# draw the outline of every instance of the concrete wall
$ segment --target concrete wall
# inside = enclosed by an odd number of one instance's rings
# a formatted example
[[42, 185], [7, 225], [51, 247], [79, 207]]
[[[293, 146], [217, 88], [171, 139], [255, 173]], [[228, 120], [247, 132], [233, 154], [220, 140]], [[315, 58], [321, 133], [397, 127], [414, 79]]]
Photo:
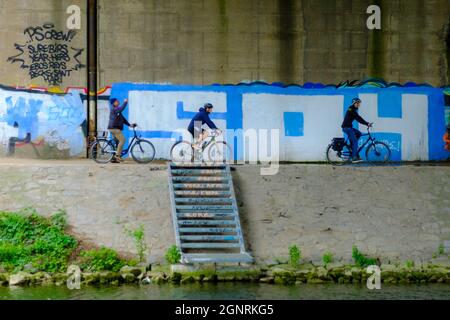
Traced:
[[[448, 167], [402, 166], [378, 167], [337, 167], [318, 165], [283, 165], [277, 175], [269, 177], [260, 175], [258, 166], [235, 166], [236, 170], [232, 172], [247, 246], [258, 261], [270, 261], [275, 258], [287, 257], [289, 244], [298, 244], [306, 261], [321, 261], [322, 254], [330, 250], [337, 259], [351, 260], [351, 247], [356, 244], [363, 252], [380, 257], [384, 262], [411, 259], [418, 261], [431, 259], [441, 243], [450, 251], [450, 190], [448, 186], [450, 171]], [[132, 239], [125, 234], [124, 228], [135, 228], [144, 223], [147, 243], [151, 247], [151, 260], [163, 260], [164, 251], [175, 242], [171, 218], [166, 166], [111, 165], [101, 166], [89, 161], [41, 162], [32, 161], [10, 162], [0, 159], [0, 210], [15, 210], [33, 205], [41, 214], [49, 214], [61, 208], [67, 210], [70, 231], [88, 244], [104, 245], [126, 253], [136, 253]]]
[[[140, 134], [152, 140], [156, 148], [158, 158], [170, 159], [170, 148], [182, 132], [185, 139], [193, 139], [186, 131], [188, 123], [200, 106], [207, 102], [213, 103], [215, 107], [212, 116], [218, 127], [226, 131], [222, 139], [226, 140], [234, 151], [234, 158], [238, 160], [263, 160], [265, 155], [274, 161], [325, 161], [325, 150], [333, 137], [343, 136], [341, 125], [346, 109], [351, 103], [352, 98], [359, 96], [363, 101], [360, 113], [366, 120], [375, 123], [373, 131], [376, 138], [390, 145], [393, 161], [433, 160], [446, 160], [450, 154], [445, 149], [445, 144], [442, 138], [445, 132], [444, 94], [442, 89], [426, 87], [392, 87], [388, 88], [366, 87], [345, 88], [325, 87], [312, 89], [296, 87], [283, 88], [263, 85], [241, 86], [190, 86], [152, 85], [120, 83], [113, 85], [111, 95], [121, 100], [129, 98], [129, 106], [124, 113], [130, 121], [138, 123]], [[278, 135], [266, 132], [272, 136], [263, 136], [265, 130], [278, 130]], [[259, 149], [248, 148], [249, 140], [244, 138], [256, 136], [256, 140], [250, 140], [250, 145]], [[264, 153], [262, 145], [271, 145], [268, 152]], [[108, 114], [103, 112], [99, 117], [107, 118]], [[130, 138], [130, 132], [126, 127], [125, 134]], [[278, 159], [274, 153], [270, 154], [271, 150], [278, 152]], [[273, 144], [269, 144], [269, 139], [273, 139]]]
[[[114, 82], [131, 81], [142, 81], [154, 83], [168, 82], [182, 84], [234, 83], [259, 80], [273, 82], [303, 83], [307, 82], [336, 83], [347, 80], [381, 77], [390, 82], [426, 82], [436, 86], [449, 84], [448, 51], [450, 3], [445, 0], [424, 1], [420, 0], [245, 0], [125, 0], [119, 1], [99, 0], [99, 84], [102, 88]], [[86, 20], [86, 0], [1, 0], [0, 8], [0, 83], [8, 85], [66, 86], [86, 86]], [[55, 31], [67, 34], [66, 21], [67, 17], [66, 8], [74, 3], [82, 9], [82, 28], [68, 40], [42, 41], [29, 36], [31, 32], [53, 23]], [[45, 67], [42, 55], [34, 55], [35, 61], [31, 61], [28, 46], [53, 45], [68, 46], [56, 51], [69, 58], [65, 69], [59, 64]], [[369, 31], [366, 27], [366, 8], [373, 3], [382, 7], [382, 31]], [[46, 48], [41, 46], [37, 52], [45, 54]], [[25, 45], [23, 54], [16, 46]], [[53, 62], [63, 62], [55, 58]]]
[[[85, 7], [86, 1], [80, 0], [0, 0], [0, 84], [16, 86], [41, 86], [45, 87], [54, 86], [66, 87], [71, 86], [85, 86], [86, 82], [86, 34]], [[78, 5], [82, 11], [82, 29], [75, 32], [68, 30], [66, 26], [66, 21], [69, 16], [66, 12], [69, 5]]]
[[[115, 82], [128, 81], [142, 81], [154, 83], [198, 84], [229, 83], [260, 80], [268, 82], [283, 82], [294, 83], [315, 82], [336, 84], [346, 80], [380, 77], [390, 82], [425, 82], [437, 86], [449, 84], [449, 71], [447, 59], [448, 45], [445, 41], [449, 31], [450, 2], [443, 0], [426, 1], [418, 0], [287, 0], [194, 0], [190, 1], [172, 0], [140, 0], [116, 1], [100, 0], [100, 82], [102, 86]], [[369, 31], [366, 26], [367, 6], [377, 3], [382, 9], [382, 31]]]

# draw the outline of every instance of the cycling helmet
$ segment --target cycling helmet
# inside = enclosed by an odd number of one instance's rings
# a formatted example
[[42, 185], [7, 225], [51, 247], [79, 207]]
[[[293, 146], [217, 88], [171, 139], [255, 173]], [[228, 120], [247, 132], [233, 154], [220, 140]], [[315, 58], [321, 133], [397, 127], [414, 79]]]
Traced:
[[352, 104], [354, 104], [362, 101], [358, 98], [353, 98], [352, 100]]
[[205, 109], [213, 108], [213, 105], [210, 103], [206, 103], [204, 106]]

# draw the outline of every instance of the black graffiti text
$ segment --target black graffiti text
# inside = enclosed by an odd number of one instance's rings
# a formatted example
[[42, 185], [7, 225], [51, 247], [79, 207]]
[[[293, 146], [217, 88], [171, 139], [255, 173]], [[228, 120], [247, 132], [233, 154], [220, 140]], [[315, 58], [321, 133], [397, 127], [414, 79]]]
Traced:
[[69, 42], [73, 39], [76, 34], [76, 31], [70, 29], [68, 32], [58, 31], [55, 28], [54, 24], [50, 23], [46, 23], [41, 26], [33, 27], [29, 27], [24, 30], [24, 34], [28, 36], [29, 38], [28, 42], [32, 42], [36, 41], [38, 42], [46, 40], [64, 41]]

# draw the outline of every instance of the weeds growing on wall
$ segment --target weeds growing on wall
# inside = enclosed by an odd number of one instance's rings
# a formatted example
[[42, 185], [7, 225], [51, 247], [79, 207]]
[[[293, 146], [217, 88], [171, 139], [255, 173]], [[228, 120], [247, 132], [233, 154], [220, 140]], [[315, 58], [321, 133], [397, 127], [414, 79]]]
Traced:
[[334, 260], [333, 254], [331, 252], [328, 252], [324, 253], [324, 254], [322, 258], [324, 265], [326, 265], [333, 262]]
[[296, 267], [299, 265], [301, 258], [301, 251], [298, 247], [297, 245], [291, 245], [289, 248], [289, 264], [294, 267]]
[[356, 246], [353, 246], [352, 253], [352, 257], [354, 260], [355, 264], [359, 267], [366, 267], [372, 265], [376, 265], [377, 263], [376, 259], [371, 258], [367, 258], [364, 254], [362, 254]]
[[145, 235], [144, 226], [140, 225], [137, 229], [133, 230], [128, 230], [130, 229], [125, 228], [125, 232], [131, 237], [133, 238], [136, 248], [138, 255], [139, 262], [145, 262], [148, 248], [145, 239]]
[[166, 261], [170, 264], [175, 264], [179, 263], [181, 259], [181, 255], [180, 251], [176, 245], [173, 245], [166, 251], [165, 256]]
[[13, 213], [7, 212], [0, 212], [0, 266], [9, 272], [16, 272], [24, 269], [24, 267], [51, 272], [60, 272], [66, 270], [69, 256], [77, 246], [77, 241], [71, 236], [65, 233], [66, 220], [64, 211], [59, 211], [48, 218], [39, 216], [34, 209], [25, 209], [21, 211]]

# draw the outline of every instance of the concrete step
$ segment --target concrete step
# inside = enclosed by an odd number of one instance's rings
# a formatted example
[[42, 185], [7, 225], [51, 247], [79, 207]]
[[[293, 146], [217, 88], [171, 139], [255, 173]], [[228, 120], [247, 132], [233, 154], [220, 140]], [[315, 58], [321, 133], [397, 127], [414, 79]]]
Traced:
[[218, 176], [220, 177], [212, 176], [173, 176], [172, 178], [173, 182], [177, 183], [180, 182], [187, 182], [194, 183], [192, 182], [205, 183], [210, 183], [208, 182], [215, 183], [228, 183], [229, 181], [228, 177], [224, 177]]
[[189, 249], [225, 249], [236, 248], [240, 248], [241, 245], [238, 243], [213, 243], [208, 242], [204, 243], [181, 243], [181, 248], [184, 249], [184, 248]]
[[195, 253], [197, 254], [191, 253], [193, 254], [183, 254], [183, 262], [188, 263], [230, 263], [228, 262], [235, 263], [253, 263], [253, 258], [249, 254], [245, 253], [237, 253], [239, 254], [231, 253], [221, 253], [217, 254], [211, 253], [207, 254], [201, 253]]
[[175, 191], [174, 193], [176, 197], [176, 198], [185, 197], [192, 197], [196, 196], [203, 197], [216, 197], [220, 198], [224, 197], [228, 198], [232, 196], [231, 195], [230, 191], [225, 191], [205, 190], [194, 190], [196, 191], [190, 190], [181, 190], [179, 191]]
[[177, 213], [177, 217], [180, 219], [193, 218], [215, 218], [230, 217], [234, 217], [236, 216], [235, 212], [190, 212], [186, 213]]
[[181, 235], [180, 238], [183, 241], [239, 241], [239, 236], [227, 235]]
[[216, 226], [224, 225], [222, 226], [229, 225], [236, 225], [236, 222], [233, 220], [180, 220], [179, 219], [178, 224], [184, 226], [191, 226], [195, 225], [201, 227], [199, 226], [212, 225], [218, 225]]
[[238, 230], [235, 228], [201, 228], [183, 227], [179, 227], [178, 229], [180, 233], [237, 233]]
[[203, 191], [221, 191], [226, 190], [228, 191], [230, 187], [229, 183], [174, 183], [173, 186], [174, 190], [181, 190], [190, 191], [194, 190]]
[[177, 198], [179, 197], [175, 198], [175, 202], [178, 204], [194, 204], [198, 205], [205, 204], [214, 204], [231, 205], [232, 203], [232, 199], [228, 198], [208, 198], [204, 197], [196, 198]]
[[211, 211], [218, 210], [233, 210], [233, 207], [230, 205], [176, 205], [176, 209], [179, 210], [189, 210], [197, 211], [199, 210], [206, 211], [213, 210]]

